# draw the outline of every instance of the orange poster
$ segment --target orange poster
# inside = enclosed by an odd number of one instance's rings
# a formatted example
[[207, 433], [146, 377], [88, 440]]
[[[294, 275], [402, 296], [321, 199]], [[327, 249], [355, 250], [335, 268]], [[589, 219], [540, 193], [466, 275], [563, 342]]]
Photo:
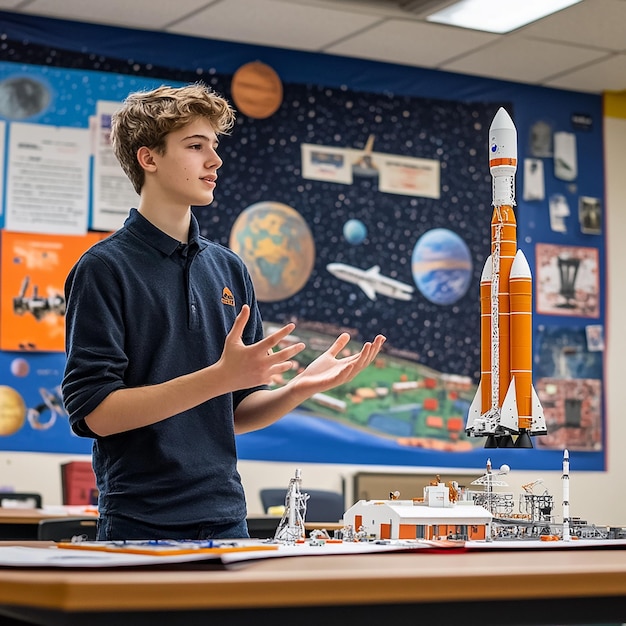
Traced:
[[0, 314], [0, 349], [17, 351], [64, 351], [65, 306], [64, 285], [67, 274], [84, 251], [109, 233], [89, 233], [85, 235], [55, 235], [35, 234], [1, 231], [0, 284], [1, 303]]

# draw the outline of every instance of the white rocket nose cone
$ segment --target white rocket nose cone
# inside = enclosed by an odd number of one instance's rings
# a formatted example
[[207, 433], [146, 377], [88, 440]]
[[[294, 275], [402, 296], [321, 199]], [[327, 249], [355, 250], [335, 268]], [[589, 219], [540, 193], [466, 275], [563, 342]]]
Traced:
[[512, 195], [514, 191], [511, 187], [509, 178], [515, 175], [517, 164], [517, 133], [514, 123], [506, 110], [500, 107], [493, 119], [489, 133], [488, 155], [490, 167], [490, 171], [494, 181], [493, 198], [494, 205], [501, 205], [506, 204], [513, 205], [514, 199]]
[[515, 126], [512, 119], [506, 110], [502, 107], [500, 107], [493, 119], [490, 128], [490, 134], [494, 131], [507, 130], [515, 130]]
[[509, 277], [510, 279], [525, 278], [532, 278], [530, 267], [526, 258], [526, 257], [521, 249], [518, 249], [514, 258], [514, 260], [511, 266]]

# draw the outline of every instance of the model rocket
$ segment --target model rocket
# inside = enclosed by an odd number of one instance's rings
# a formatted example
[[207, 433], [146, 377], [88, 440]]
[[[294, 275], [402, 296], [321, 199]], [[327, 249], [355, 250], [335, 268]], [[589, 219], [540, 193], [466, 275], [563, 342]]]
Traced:
[[562, 538], [565, 542], [571, 540], [569, 523], [570, 519], [569, 506], [569, 454], [567, 449], [565, 449], [563, 459], [562, 484], [562, 515], [563, 519]]
[[[513, 121], [504, 108], [499, 108], [489, 129], [489, 162], [492, 184], [491, 253], [484, 266], [480, 283], [481, 329], [481, 378], [477, 392], [469, 409], [466, 429], [467, 435], [488, 437], [484, 447], [513, 447], [532, 448], [530, 435], [546, 434], [545, 418], [541, 404], [532, 383], [532, 278], [529, 265], [523, 252], [517, 248], [517, 229], [513, 207], [515, 203], [515, 175], [517, 167], [517, 133]], [[511, 435], [518, 435], [514, 443]]]

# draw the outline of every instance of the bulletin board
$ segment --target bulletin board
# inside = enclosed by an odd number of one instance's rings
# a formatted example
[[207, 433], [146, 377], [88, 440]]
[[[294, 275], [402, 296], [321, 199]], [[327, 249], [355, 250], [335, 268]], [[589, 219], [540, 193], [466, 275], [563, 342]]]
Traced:
[[[108, 137], [111, 112], [130, 91], [202, 80], [234, 102], [239, 111], [235, 130], [221, 140], [222, 167], [213, 205], [193, 208], [204, 236], [233, 248], [249, 266], [267, 327], [296, 321], [296, 334], [308, 344], [301, 365], [323, 351], [340, 331], [351, 332], [351, 351], [380, 332], [389, 338], [379, 359], [350, 384], [309, 401], [269, 428], [237, 437], [240, 458], [253, 460], [470, 468], [485, 466], [484, 440], [465, 435], [466, 416], [480, 377], [480, 274], [490, 250], [491, 178], [488, 166], [488, 129], [500, 106], [508, 110], [518, 131], [517, 238], [533, 273], [533, 383], [545, 409], [548, 435], [534, 438], [532, 450], [489, 450], [493, 463], [508, 463], [518, 469], [558, 469], [566, 446], [578, 470], [604, 470], [606, 430], [603, 362], [605, 307], [604, 180], [601, 97], [367, 61], [275, 49], [91, 25], [75, 29], [71, 22], [2, 13], [2, 30], [13, 61], [0, 63], [0, 137], [5, 144], [2, 215], [3, 237], [17, 233], [86, 236], [117, 229], [137, 199], [111, 155]], [[33, 149], [53, 164], [62, 148], [69, 154], [60, 177], [77, 182], [70, 202], [51, 208], [37, 189], [26, 201], [21, 185]], [[16, 379], [10, 367], [17, 358], [33, 364], [42, 354], [25, 351], [19, 344], [6, 347], [5, 386], [37, 403], [37, 377]], [[41, 432], [23, 422], [0, 433], [0, 449], [39, 450]], [[73, 437], [61, 412], [47, 434], [58, 452], [88, 451], [90, 442]], [[241, 71], [253, 72], [267, 91], [265, 99], [249, 99], [236, 83]], [[58, 128], [69, 129], [65, 146], [58, 143]], [[9, 322], [3, 308], [0, 337]]]

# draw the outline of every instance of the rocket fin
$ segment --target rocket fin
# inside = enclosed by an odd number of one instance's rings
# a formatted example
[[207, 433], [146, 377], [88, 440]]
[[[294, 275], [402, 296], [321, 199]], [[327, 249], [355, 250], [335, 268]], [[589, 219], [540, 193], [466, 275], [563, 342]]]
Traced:
[[481, 415], [482, 404], [481, 391], [482, 381], [480, 381], [476, 393], [470, 406], [468, 412], [467, 420], [465, 428], [466, 432], [472, 430], [474, 426], [475, 419]]
[[543, 408], [533, 385], [531, 388], [532, 398], [532, 422], [530, 431], [531, 435], [542, 435], [547, 434], [547, 429], [544, 412]]
[[379, 276], [380, 274], [380, 267], [379, 265], [375, 265], [366, 270], [366, 274], [373, 276]]
[[500, 427], [514, 433], [519, 432], [518, 420], [519, 418], [519, 412], [516, 399], [515, 381], [514, 376], [510, 383], [502, 405], [499, 423]]

